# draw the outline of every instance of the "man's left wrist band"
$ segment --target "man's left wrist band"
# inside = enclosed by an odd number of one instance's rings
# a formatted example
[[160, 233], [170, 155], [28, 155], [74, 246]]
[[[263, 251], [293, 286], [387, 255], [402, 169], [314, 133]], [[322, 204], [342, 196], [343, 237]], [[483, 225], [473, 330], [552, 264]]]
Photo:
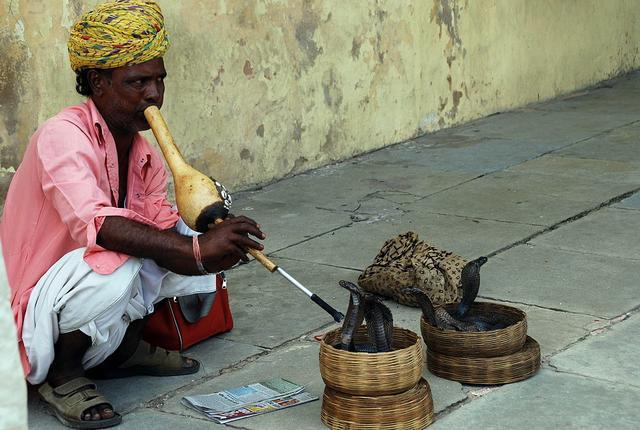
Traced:
[[205, 268], [201, 260], [201, 256], [198, 238], [198, 235], [194, 235], [196, 236], [192, 236], [193, 252], [196, 264], [197, 267], [199, 272], [203, 275], [210, 275], [210, 274]]

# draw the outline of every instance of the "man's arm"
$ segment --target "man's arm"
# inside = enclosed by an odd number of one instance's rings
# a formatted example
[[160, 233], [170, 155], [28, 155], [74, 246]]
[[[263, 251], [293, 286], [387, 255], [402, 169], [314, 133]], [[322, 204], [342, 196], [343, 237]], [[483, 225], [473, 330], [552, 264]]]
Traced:
[[[193, 252], [191, 237], [184, 236], [170, 230], [160, 231], [138, 222], [124, 217], [114, 216], [107, 216], [98, 233], [97, 243], [106, 249], [123, 253], [140, 258], [151, 258], [161, 266], [176, 273], [187, 275], [199, 275]], [[246, 259], [245, 249], [250, 247], [255, 249], [262, 250], [263, 246], [248, 237], [249, 233], [260, 240], [265, 238], [256, 222], [244, 216], [231, 218], [220, 224], [212, 226], [210, 230], [198, 237], [202, 261], [206, 269], [211, 273], [230, 268], [241, 259]]]

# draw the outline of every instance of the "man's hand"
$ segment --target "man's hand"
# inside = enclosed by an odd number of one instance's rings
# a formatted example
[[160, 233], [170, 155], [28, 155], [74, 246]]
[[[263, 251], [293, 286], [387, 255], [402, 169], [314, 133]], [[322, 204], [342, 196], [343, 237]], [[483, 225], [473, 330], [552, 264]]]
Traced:
[[262, 240], [266, 237], [256, 222], [248, 217], [242, 216], [235, 217], [230, 214], [226, 220], [221, 223], [209, 226], [210, 230], [199, 236], [199, 240], [201, 256], [202, 261], [206, 269], [211, 272], [215, 272], [228, 269], [233, 266], [240, 260], [248, 261], [246, 254], [248, 248], [263, 250], [264, 246], [248, 237], [250, 235]]
[[[102, 227], [98, 233], [97, 242], [100, 246], [110, 250], [141, 258], [149, 258], [154, 260], [161, 266], [178, 274], [191, 275], [199, 275], [194, 256], [191, 237], [181, 235], [171, 230], [160, 231], [136, 221], [118, 216], [107, 216], [104, 221]], [[251, 248], [262, 250], [264, 246], [248, 237], [250, 235], [263, 240], [265, 236], [256, 222], [244, 216], [235, 217], [231, 215], [225, 221], [217, 225], [211, 225], [210, 230], [198, 237], [200, 248], [201, 260], [207, 270], [212, 273], [230, 268], [241, 259], [247, 260], [246, 249]]]

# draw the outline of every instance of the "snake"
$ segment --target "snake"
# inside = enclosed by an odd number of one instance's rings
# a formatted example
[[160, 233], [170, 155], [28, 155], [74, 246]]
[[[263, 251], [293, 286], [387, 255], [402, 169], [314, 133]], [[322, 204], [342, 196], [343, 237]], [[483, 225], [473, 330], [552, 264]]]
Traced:
[[487, 315], [474, 314], [470, 314], [460, 319], [475, 324], [481, 331], [485, 331], [501, 329], [513, 324], [513, 321], [509, 319], [509, 318], [499, 314]]
[[[383, 304], [379, 296], [364, 291], [357, 285], [348, 281], [340, 280], [338, 285], [348, 290], [350, 294], [349, 303], [342, 326], [340, 342], [337, 348], [353, 352], [365, 352], [370, 353], [391, 351], [393, 332], [393, 319], [392, 314], [388, 307]], [[369, 342], [356, 344], [353, 339], [355, 332], [361, 325], [366, 319]]]
[[467, 263], [463, 268], [461, 274], [461, 284], [463, 292], [463, 296], [456, 310], [456, 319], [462, 319], [466, 315], [471, 305], [475, 300], [479, 291], [480, 281], [480, 267], [487, 262], [487, 257], [482, 256]]
[[494, 330], [504, 328], [510, 325], [510, 321], [499, 315], [481, 315], [477, 314], [473, 315], [467, 313], [476, 298], [480, 287], [480, 267], [488, 261], [487, 257], [482, 256], [466, 264], [461, 273], [461, 284], [463, 291], [463, 297], [456, 309], [455, 316], [458, 320], [475, 324], [480, 331]]
[[390, 309], [381, 302], [381, 298], [375, 294], [367, 293], [364, 297], [365, 302], [364, 313], [370, 340], [372, 340], [378, 352], [387, 352], [391, 351], [391, 346], [393, 334], [393, 318]]
[[455, 318], [442, 307], [435, 308], [427, 294], [421, 289], [414, 287], [408, 287], [403, 289], [404, 293], [411, 294], [415, 297], [421, 308], [425, 319], [430, 324], [439, 328], [449, 330], [464, 331], [468, 332], [475, 331], [481, 331], [481, 328], [474, 322], [462, 321]]
[[339, 285], [350, 292], [349, 304], [346, 312], [341, 331], [340, 349], [355, 352], [356, 348], [353, 342], [353, 337], [356, 330], [362, 324], [364, 317], [364, 303], [363, 296], [364, 292], [356, 285], [348, 281], [340, 280]]

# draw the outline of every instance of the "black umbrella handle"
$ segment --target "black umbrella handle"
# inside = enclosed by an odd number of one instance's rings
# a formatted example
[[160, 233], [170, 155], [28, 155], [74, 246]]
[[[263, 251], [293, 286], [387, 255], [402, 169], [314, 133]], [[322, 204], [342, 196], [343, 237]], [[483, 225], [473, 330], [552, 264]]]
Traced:
[[322, 299], [314, 293], [310, 297], [312, 301], [313, 301], [321, 307], [328, 313], [332, 316], [335, 321], [339, 323], [343, 320], [344, 316], [342, 313], [336, 310]]

